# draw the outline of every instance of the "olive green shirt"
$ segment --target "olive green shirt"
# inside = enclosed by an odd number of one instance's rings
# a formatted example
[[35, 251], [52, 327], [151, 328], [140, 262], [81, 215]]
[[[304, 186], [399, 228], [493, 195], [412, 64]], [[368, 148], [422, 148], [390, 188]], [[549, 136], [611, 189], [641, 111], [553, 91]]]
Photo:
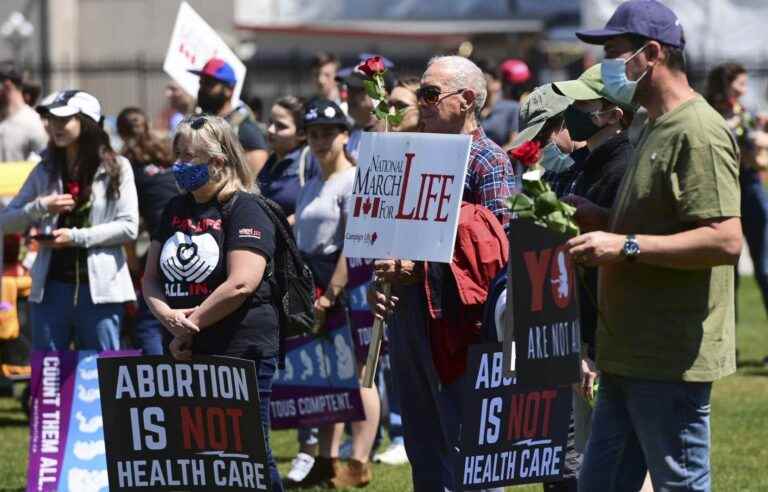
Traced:
[[[601, 312], [597, 337], [597, 363], [602, 371], [623, 376], [657, 380], [707, 382], [715, 380], [735, 371], [735, 344], [734, 266], [726, 265], [697, 270], [672, 269], [635, 262], [622, 261], [600, 268], [599, 301]], [[699, 95], [648, 123], [639, 140], [620, 188], [610, 220], [610, 231], [621, 234], [670, 235], [695, 228], [700, 220], [740, 216], [739, 161], [738, 148], [723, 118]]]

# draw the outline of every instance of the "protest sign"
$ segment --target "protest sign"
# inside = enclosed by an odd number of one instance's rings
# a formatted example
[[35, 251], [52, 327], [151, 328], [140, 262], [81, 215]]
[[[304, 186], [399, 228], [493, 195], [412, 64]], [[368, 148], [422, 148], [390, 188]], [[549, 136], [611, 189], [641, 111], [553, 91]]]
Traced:
[[219, 36], [213, 28], [186, 2], [182, 2], [179, 9], [166, 56], [162, 69], [188, 93], [193, 96], [197, 96], [199, 84], [199, 76], [189, 73], [190, 69], [200, 69], [211, 58], [215, 57], [220, 58], [232, 66], [237, 79], [232, 98], [233, 103], [239, 100], [246, 74], [246, 67], [238, 57]]
[[[516, 377], [523, 384], [560, 385], [578, 382], [580, 377], [579, 370], [581, 342], [579, 306], [577, 296], [577, 281], [575, 268], [565, 248], [567, 236], [539, 226], [528, 220], [513, 220], [509, 227], [510, 247], [509, 271], [511, 291], [508, 295], [508, 306], [513, 308], [513, 334], [505, 333], [505, 342], [514, 339], [516, 355], [514, 364]], [[505, 374], [509, 376], [512, 365], [510, 352], [505, 357]]]
[[133, 351], [109, 352], [100, 355], [95, 351], [32, 351], [30, 360], [32, 371], [30, 394], [30, 429], [27, 492], [47, 492], [62, 491], [97, 492], [108, 487], [107, 470], [101, 409], [99, 404], [100, 396], [96, 359], [101, 356], [139, 354]]
[[312, 427], [338, 422], [363, 420], [365, 416], [360, 395], [355, 362], [354, 347], [346, 317], [341, 308], [330, 313], [326, 322], [326, 332], [319, 337], [310, 336], [296, 337], [286, 340], [285, 367], [279, 371], [274, 380], [271, 401], [271, 425], [273, 429]]
[[364, 133], [361, 141], [352, 198], [345, 234], [344, 254], [350, 258], [380, 258], [431, 261], [449, 263], [452, 257], [471, 141], [471, 136], [412, 133]]
[[518, 385], [514, 378], [504, 378], [502, 343], [470, 346], [468, 361], [469, 372], [464, 392], [462, 412], [461, 458], [456, 470], [457, 476], [462, 478], [462, 489], [482, 489], [553, 480], [562, 476], [573, 393], [569, 387]]
[[99, 380], [101, 390], [109, 484], [111, 491], [237, 491], [270, 490], [266, 451], [260, 416], [259, 398], [254, 361], [233, 358], [196, 356], [192, 361], [184, 362], [163, 355], [131, 358], [107, 358], [98, 360]]
[[[367, 290], [373, 278], [373, 266], [374, 260], [354, 258], [348, 258], [348, 280], [346, 288], [346, 300], [348, 306], [352, 337], [358, 362], [364, 362], [368, 353], [369, 347], [371, 341], [374, 318], [367, 300]], [[381, 347], [381, 355], [386, 354], [388, 350], [386, 329]]]

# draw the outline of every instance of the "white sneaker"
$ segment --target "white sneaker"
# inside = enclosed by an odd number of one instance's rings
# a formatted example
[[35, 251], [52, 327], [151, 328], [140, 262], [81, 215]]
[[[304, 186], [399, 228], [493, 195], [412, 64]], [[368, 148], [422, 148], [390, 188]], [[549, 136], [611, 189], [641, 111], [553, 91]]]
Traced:
[[301, 452], [300, 451], [292, 461], [290, 470], [286, 476], [286, 479], [291, 482], [301, 482], [310, 472], [315, 462], [315, 458], [308, 454]]
[[409, 460], [405, 448], [403, 444], [391, 444], [385, 451], [374, 456], [373, 461], [377, 463], [381, 463], [389, 465], [403, 465], [409, 463]]

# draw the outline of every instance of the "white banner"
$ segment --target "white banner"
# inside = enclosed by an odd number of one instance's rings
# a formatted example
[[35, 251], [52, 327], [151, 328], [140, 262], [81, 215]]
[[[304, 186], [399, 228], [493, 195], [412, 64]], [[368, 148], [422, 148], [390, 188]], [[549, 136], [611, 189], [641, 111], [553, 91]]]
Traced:
[[471, 142], [470, 135], [450, 135], [415, 133], [364, 133], [361, 141], [356, 175], [345, 234], [344, 254], [351, 258], [406, 259], [449, 263], [452, 258]]
[[199, 77], [187, 71], [201, 69], [209, 59], [215, 57], [220, 58], [231, 65], [237, 78], [232, 100], [233, 104], [239, 100], [246, 73], [246, 67], [237, 56], [218, 35], [214, 29], [186, 2], [181, 2], [163, 67], [164, 71], [186, 91], [191, 95], [196, 97], [199, 85]]

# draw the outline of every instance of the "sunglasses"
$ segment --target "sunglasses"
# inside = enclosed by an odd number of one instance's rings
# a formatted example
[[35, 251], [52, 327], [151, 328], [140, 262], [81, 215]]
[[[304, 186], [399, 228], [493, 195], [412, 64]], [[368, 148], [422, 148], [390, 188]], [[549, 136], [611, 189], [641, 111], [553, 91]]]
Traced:
[[461, 93], [465, 90], [464, 88], [446, 93], [442, 93], [440, 88], [435, 86], [427, 86], [417, 89], [416, 94], [418, 101], [430, 106], [435, 106], [442, 100], [453, 95]]

